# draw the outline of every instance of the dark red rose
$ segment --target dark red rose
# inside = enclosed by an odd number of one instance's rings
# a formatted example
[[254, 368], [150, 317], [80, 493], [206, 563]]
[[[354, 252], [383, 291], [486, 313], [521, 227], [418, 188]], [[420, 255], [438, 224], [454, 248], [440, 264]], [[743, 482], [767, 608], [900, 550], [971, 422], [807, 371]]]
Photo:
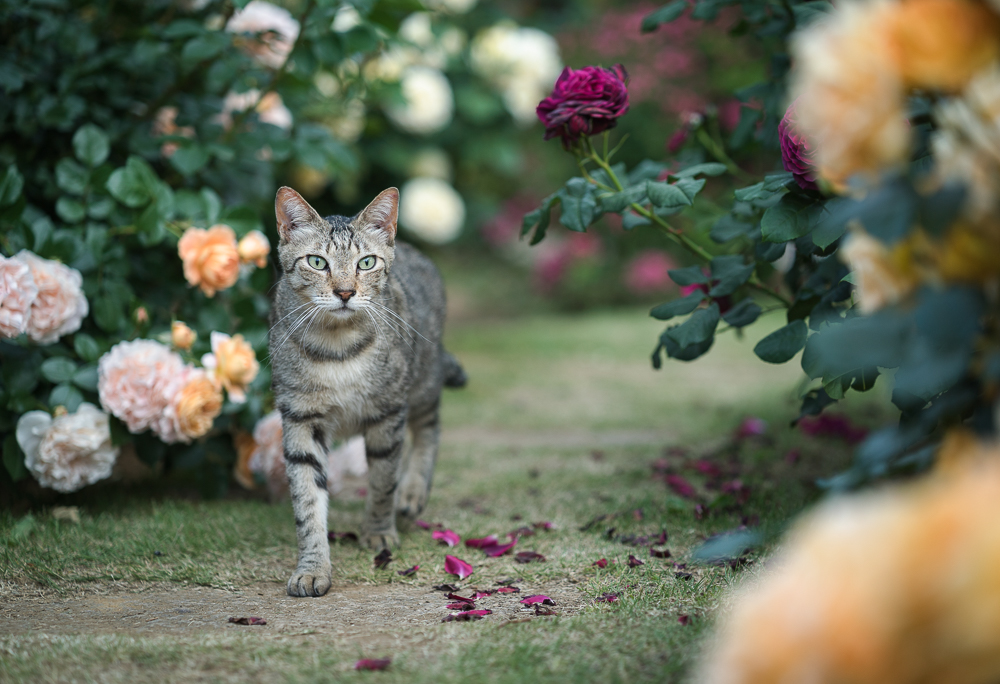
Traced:
[[629, 104], [627, 87], [628, 75], [623, 65], [616, 65], [610, 69], [592, 66], [577, 70], [566, 67], [556, 82], [552, 94], [537, 105], [536, 113], [546, 128], [545, 140], [560, 136], [567, 147], [584, 136], [594, 135], [615, 127], [618, 118], [628, 112]]
[[816, 181], [816, 174], [812, 167], [810, 150], [805, 138], [798, 131], [796, 127], [795, 101], [788, 108], [778, 128], [782, 159], [784, 168], [791, 173], [800, 187], [806, 190], [819, 190]]

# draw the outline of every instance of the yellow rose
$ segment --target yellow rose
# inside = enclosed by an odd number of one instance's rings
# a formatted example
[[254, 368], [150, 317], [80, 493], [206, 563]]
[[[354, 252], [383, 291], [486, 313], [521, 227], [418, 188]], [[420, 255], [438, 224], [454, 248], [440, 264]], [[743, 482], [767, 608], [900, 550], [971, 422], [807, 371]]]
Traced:
[[178, 253], [183, 262], [184, 276], [192, 286], [199, 286], [207, 296], [213, 297], [216, 291], [227, 289], [236, 283], [239, 275], [239, 255], [234, 231], [228, 226], [219, 224], [207, 230], [195, 228], [191, 228], [185, 231], [178, 244]]
[[179, 321], [173, 321], [171, 328], [171, 341], [174, 347], [187, 351], [191, 348], [197, 338], [197, 333], [184, 323]]
[[246, 400], [245, 390], [255, 378], [259, 370], [259, 365], [254, 351], [250, 344], [239, 334], [232, 337], [223, 333], [213, 331], [211, 337], [212, 353], [205, 355], [202, 360], [203, 365], [210, 371], [215, 379], [225, 387], [231, 401], [241, 403]]
[[179, 441], [188, 441], [205, 435], [211, 428], [215, 418], [221, 413], [223, 399], [221, 391], [213, 381], [203, 371], [190, 372], [190, 378], [179, 390], [171, 402], [172, 413], [176, 423], [177, 432], [185, 439]]
[[264, 234], [260, 231], [254, 230], [243, 237], [238, 244], [238, 252], [241, 262], [246, 263], [254, 263], [258, 268], [262, 268], [266, 265], [266, 261], [271, 249], [269, 242]]

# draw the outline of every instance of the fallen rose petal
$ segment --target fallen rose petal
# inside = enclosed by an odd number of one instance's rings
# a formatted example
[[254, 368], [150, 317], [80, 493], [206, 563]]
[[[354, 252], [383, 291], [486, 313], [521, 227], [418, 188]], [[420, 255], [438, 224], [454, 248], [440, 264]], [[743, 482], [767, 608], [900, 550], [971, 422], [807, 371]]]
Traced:
[[608, 592], [603, 594], [599, 597], [595, 599], [595, 602], [605, 602], [612, 603], [618, 601], [618, 594]]
[[357, 661], [354, 666], [355, 670], [379, 671], [384, 670], [391, 664], [391, 658], [384, 658], [382, 659], [362, 659]]
[[671, 558], [671, 552], [667, 549], [658, 549], [650, 548], [650, 556], [657, 558]]
[[681, 580], [689, 580], [693, 577], [691, 573], [685, 572], [675, 572], [675, 578]]
[[534, 522], [531, 526], [537, 529], [542, 529], [546, 531], [550, 531], [556, 528], [553, 523], [548, 521]]
[[678, 623], [684, 626], [691, 625], [691, 617], [685, 614], [678, 615]]
[[595, 562], [591, 565], [602, 569], [606, 568], [608, 564], [608, 560], [606, 558], [602, 558]]
[[694, 511], [695, 516], [696, 520], [702, 520], [708, 512], [708, 509], [704, 505], [700, 504], [696, 504]]
[[653, 544], [654, 545], [663, 545], [667, 543], [668, 537], [667, 533], [664, 529], [657, 537]]
[[531, 551], [523, 551], [525, 552], [520, 552], [515, 555], [515, 561], [519, 563], [540, 562], [545, 562], [546, 560], [544, 555]]
[[526, 526], [522, 526], [512, 531], [507, 534], [508, 538], [513, 539], [523, 536], [531, 536], [535, 534], [535, 531], [531, 528]]
[[510, 586], [504, 586], [494, 590], [498, 593], [517, 593], [521, 591], [518, 587]]
[[449, 555], [445, 555], [445, 572], [456, 575], [461, 580], [473, 574], [473, 567], [468, 563], [454, 556]]
[[531, 595], [520, 600], [520, 603], [527, 605], [541, 604], [548, 605], [557, 605], [550, 597], [543, 595]]
[[446, 598], [456, 601], [470, 603], [474, 603], [474, 598], [470, 597], [463, 597], [452, 592], [447, 594], [446, 593]]
[[240, 625], [259, 626], [267, 625], [266, 619], [259, 617], [252, 616], [248, 617], [230, 617], [227, 622]]
[[696, 491], [692, 485], [682, 476], [674, 474], [667, 474], [664, 479], [667, 485], [677, 494], [686, 498], [696, 498]]
[[439, 585], [435, 585], [432, 587], [434, 590], [448, 592], [454, 592], [459, 590], [458, 586], [451, 584], [441, 584]]
[[498, 557], [510, 552], [517, 543], [516, 539], [508, 544], [501, 545], [499, 544], [480, 548], [487, 556], [494, 557]]
[[443, 530], [436, 530], [432, 532], [432, 538], [446, 544], [450, 547], [456, 546], [461, 541], [458, 534], [449, 529]]
[[425, 521], [419, 519], [414, 521], [414, 524], [426, 530], [435, 529], [442, 529], [444, 524], [438, 523], [429, 523]]
[[556, 615], [556, 612], [548, 608], [544, 608], [538, 604], [534, 604], [534, 614], [537, 616], [547, 616]]
[[470, 610], [448, 615], [441, 622], [481, 620], [484, 616], [492, 614], [492, 611], [488, 609], [479, 609], [475, 610]]
[[499, 540], [496, 534], [481, 538], [466, 539], [465, 544], [467, 547], [476, 548], [481, 548], [498, 544]]
[[463, 610], [461, 611], [472, 609], [474, 608], [475, 604], [474, 602], [462, 602], [460, 601], [447, 604], [445, 607], [450, 610]]
[[391, 552], [389, 549], [384, 549], [374, 557], [374, 564], [376, 569], [384, 569], [393, 560]]
[[476, 590], [472, 597], [475, 601], [475, 599], [483, 598], [491, 596], [495, 592], [492, 590], [484, 591], [480, 590]]
[[628, 558], [628, 566], [633, 568], [644, 564], [644, 562], [638, 559], [633, 555], [630, 554]]
[[691, 465], [694, 469], [701, 473], [713, 478], [718, 478], [723, 476], [722, 470], [715, 464], [703, 459], [700, 459], [693, 462]]
[[415, 565], [410, 568], [401, 571], [397, 571], [399, 575], [404, 576], [411, 576], [415, 574], [419, 569], [419, 565]]
[[735, 438], [742, 439], [761, 436], [765, 434], [767, 430], [767, 422], [757, 417], [748, 417], [741, 423], [736, 432]]

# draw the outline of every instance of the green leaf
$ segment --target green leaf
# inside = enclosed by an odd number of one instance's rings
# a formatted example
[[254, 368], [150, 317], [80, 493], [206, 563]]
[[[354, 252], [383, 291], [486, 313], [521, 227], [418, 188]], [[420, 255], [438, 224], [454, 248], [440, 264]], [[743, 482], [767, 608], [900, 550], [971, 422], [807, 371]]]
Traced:
[[74, 337], [73, 343], [76, 354], [85, 361], [93, 363], [97, 361], [101, 355], [101, 350], [97, 341], [91, 336], [85, 333], [77, 333]]
[[712, 275], [712, 279], [715, 283], [708, 294], [712, 297], [720, 297], [730, 295], [750, 277], [755, 268], [755, 264], [745, 264], [742, 255], [725, 255], [713, 258], [710, 265]]
[[654, 307], [650, 312], [650, 316], [659, 320], [668, 320], [676, 316], [687, 314], [695, 310], [705, 298], [705, 293], [699, 290], [684, 297]]
[[682, 191], [688, 198], [692, 204], [695, 197], [705, 185], [706, 183], [705, 179], [681, 178], [674, 185]]
[[823, 204], [796, 194], [786, 194], [779, 203], [767, 209], [761, 220], [762, 238], [767, 241], [778, 243], [796, 239], [809, 233], [813, 228], [817, 226], [823, 214]]
[[753, 350], [757, 356], [766, 362], [776, 364], [784, 363], [791, 359], [805, 346], [808, 335], [808, 327], [803, 320], [795, 320], [761, 339]]
[[160, 219], [158, 210], [157, 203], [151, 203], [142, 212], [136, 222], [138, 240], [143, 246], [148, 247], [156, 245], [160, 243], [166, 235], [165, 227]]
[[[179, 19], [172, 22], [165, 27], [162, 34], [164, 38], [172, 39], [189, 38], [203, 33], [205, 29], [201, 22], [191, 19]], [[240, 3], [233, 3], [239, 6]]]
[[601, 208], [604, 212], [613, 212], [618, 213], [622, 212], [632, 204], [640, 204], [644, 202], [646, 194], [646, 190], [645, 185], [641, 184], [627, 188], [623, 191], [615, 193], [606, 194], [599, 197]]
[[722, 244], [730, 241], [734, 239], [748, 235], [754, 229], [754, 224], [741, 221], [731, 213], [727, 213], [717, 220], [713, 226], [709, 234], [711, 239], [718, 244]]
[[102, 164], [108, 157], [110, 150], [110, 141], [104, 130], [93, 124], [88, 123], [79, 128], [74, 135], [72, 141], [74, 152], [78, 160], [89, 167], [94, 168]]
[[125, 317], [121, 307], [124, 306], [114, 298], [104, 296], [92, 301], [91, 306], [95, 321], [100, 328], [106, 332], [113, 333], [118, 332], [125, 322]]
[[28, 477], [29, 473], [24, 462], [25, 456], [17, 443], [16, 438], [14, 433], [9, 433], [3, 441], [3, 462], [6, 469], [12, 480], [16, 482]]
[[793, 182], [794, 178], [791, 173], [783, 172], [785, 173], [772, 174], [765, 177], [765, 180], [752, 186], [735, 190], [735, 196], [738, 201], [745, 202], [756, 202], [765, 201], [785, 192], [785, 188]]
[[96, 365], [89, 365], [81, 368], [73, 375], [72, 380], [73, 384], [82, 389], [93, 392], [97, 392], [98, 386], [98, 369]]
[[86, 211], [83, 205], [77, 200], [65, 196], [61, 196], [57, 201], [56, 206], [56, 213], [61, 219], [67, 223], [78, 223], [84, 219], [86, 215]]
[[31, 229], [34, 239], [34, 251], [38, 254], [46, 244], [53, 233], [54, 227], [52, 221], [47, 216], [43, 216], [31, 223]]
[[555, 203], [559, 200], [557, 194], [552, 194], [543, 200], [541, 206], [537, 209], [525, 215], [522, 220], [521, 237], [526, 236], [534, 227], [535, 231], [530, 243], [532, 246], [538, 243], [544, 238], [551, 219], [551, 210]]
[[594, 191], [594, 186], [583, 178], [571, 178], [556, 194], [561, 202], [560, 223], [569, 229], [578, 232], [584, 232], [600, 215]]
[[60, 160], [55, 167], [57, 186], [65, 192], [75, 195], [82, 195], [86, 189], [90, 174], [88, 170], [77, 162], [67, 157]]
[[126, 166], [115, 170], [110, 176], [106, 185], [109, 192], [119, 201], [129, 207], [138, 208], [146, 205], [155, 194], [159, 181], [155, 174], [146, 161], [134, 155], [129, 157]]
[[216, 31], [197, 36], [186, 42], [181, 53], [181, 60], [187, 70], [201, 62], [212, 58], [219, 54], [231, 44], [231, 35], [224, 31]]
[[756, 321], [763, 309], [749, 297], [741, 301], [722, 316], [723, 321], [732, 327], [739, 328], [749, 325]]
[[687, 0], [673, 0], [673, 1], [661, 7], [642, 19], [641, 30], [644, 33], [654, 32], [661, 24], [672, 22], [681, 16], [687, 8], [688, 4]]
[[56, 386], [50, 394], [48, 403], [50, 407], [64, 406], [69, 413], [73, 413], [78, 409], [84, 398], [78, 389], [67, 383], [63, 383]]
[[10, 206], [16, 203], [20, 196], [23, 188], [23, 177], [20, 173], [15, 165], [9, 165], [6, 170], [2, 180], [0, 180], [0, 207]]
[[200, 192], [200, 196], [204, 204], [206, 220], [209, 225], [213, 225], [217, 222], [222, 210], [222, 204], [221, 200], [216, 192], [210, 188], [205, 187]]
[[717, 176], [726, 172], [727, 168], [724, 164], [713, 162], [703, 163], [693, 165], [675, 173], [671, 173], [670, 176], [678, 179], [694, 177], [699, 174], [703, 174], [709, 176]]
[[77, 364], [70, 359], [63, 357], [54, 357], [48, 359], [42, 363], [40, 368], [42, 376], [47, 380], [53, 383], [61, 383], [70, 381], [77, 369]]
[[706, 308], [697, 310], [683, 323], [666, 331], [666, 335], [676, 343], [680, 349], [685, 349], [693, 345], [701, 344], [711, 339], [720, 319], [720, 311], [717, 303], [713, 302]]
[[705, 274], [701, 267], [697, 265], [693, 265], [685, 268], [668, 270], [668, 274], [675, 283], [683, 287], [694, 284], [707, 284], [709, 281], [709, 276]]
[[178, 148], [170, 158], [170, 164], [186, 177], [189, 177], [198, 171], [208, 162], [209, 156], [208, 151], [203, 147], [195, 143], [191, 143]]
[[622, 214], [622, 226], [624, 230], [628, 231], [637, 227], [651, 225], [651, 220], [632, 211], [624, 211]]
[[662, 208], [675, 208], [692, 205], [692, 199], [677, 184], [669, 184], [665, 182], [647, 181], [646, 188], [646, 193], [650, 201], [656, 206]]

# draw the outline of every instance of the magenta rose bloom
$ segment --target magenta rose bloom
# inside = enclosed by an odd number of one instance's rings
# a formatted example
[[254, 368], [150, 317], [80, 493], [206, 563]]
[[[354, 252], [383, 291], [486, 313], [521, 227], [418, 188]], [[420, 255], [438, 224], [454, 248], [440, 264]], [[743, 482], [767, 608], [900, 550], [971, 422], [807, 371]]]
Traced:
[[618, 118], [628, 112], [629, 104], [627, 86], [628, 75], [624, 67], [619, 64], [609, 69], [591, 66], [576, 70], [566, 67], [556, 81], [552, 94], [537, 105], [536, 113], [546, 128], [545, 140], [560, 136], [567, 147], [584, 136], [594, 135], [614, 127]]
[[795, 109], [796, 102], [793, 102], [788, 108], [778, 128], [782, 159], [784, 168], [791, 173], [800, 187], [806, 190], [818, 190], [815, 172], [812, 167], [810, 150], [805, 138], [797, 131]]

